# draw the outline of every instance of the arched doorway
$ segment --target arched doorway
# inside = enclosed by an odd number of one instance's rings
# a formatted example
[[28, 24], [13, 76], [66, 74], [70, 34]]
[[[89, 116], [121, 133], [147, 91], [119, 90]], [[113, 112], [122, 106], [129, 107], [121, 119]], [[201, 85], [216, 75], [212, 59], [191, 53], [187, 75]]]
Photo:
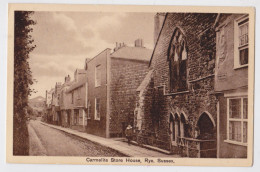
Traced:
[[210, 114], [206, 112], [203, 112], [200, 116], [198, 120], [197, 125], [199, 129], [199, 138], [205, 140], [209, 140], [214, 138], [214, 132], [215, 124], [214, 120]]
[[207, 112], [203, 112], [200, 116], [197, 122], [197, 126], [199, 130], [199, 135], [197, 139], [200, 139], [200, 146], [199, 144], [200, 153], [199, 157], [206, 158], [216, 158], [216, 152], [215, 127], [216, 127], [215, 122], [211, 114]]

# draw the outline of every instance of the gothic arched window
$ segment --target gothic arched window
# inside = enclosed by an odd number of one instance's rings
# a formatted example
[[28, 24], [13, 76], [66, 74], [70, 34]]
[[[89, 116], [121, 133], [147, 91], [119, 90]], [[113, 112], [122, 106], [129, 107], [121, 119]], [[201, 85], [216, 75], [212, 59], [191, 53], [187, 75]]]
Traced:
[[176, 28], [171, 39], [171, 40], [168, 51], [168, 57], [170, 72], [170, 91], [173, 92], [183, 91], [187, 90], [187, 57], [188, 59], [185, 37], [181, 30], [178, 28]]

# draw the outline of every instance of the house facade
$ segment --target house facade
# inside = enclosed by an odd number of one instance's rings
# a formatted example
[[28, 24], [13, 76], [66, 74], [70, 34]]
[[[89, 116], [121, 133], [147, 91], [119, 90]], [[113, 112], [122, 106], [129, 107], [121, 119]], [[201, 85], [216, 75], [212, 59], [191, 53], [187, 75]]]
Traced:
[[69, 75], [65, 77], [64, 82], [61, 87], [61, 94], [59, 103], [60, 107], [61, 115], [61, 126], [66, 127], [70, 127], [71, 125], [71, 112], [73, 108], [70, 98], [71, 98], [69, 94], [67, 94], [67, 91], [72, 84], [71, 78]]
[[110, 137], [120, 137], [124, 136], [124, 132], [126, 128], [129, 123], [132, 127], [134, 123], [134, 116], [135, 104], [137, 96], [136, 94], [136, 90], [148, 72], [148, 68], [149, 62], [152, 52], [151, 50], [144, 47], [142, 38], [135, 41], [134, 47], [124, 46], [122, 43], [121, 47], [116, 47], [114, 52], [110, 56], [110, 100], [110, 118], [109, 127]]
[[46, 95], [45, 110], [45, 118], [46, 122], [51, 123], [52, 119], [52, 95], [54, 91], [53, 87], [52, 89], [48, 90], [50, 91], [46, 90]]
[[156, 14], [166, 17], [155, 17], [156, 20], [160, 19], [164, 19], [160, 32], [154, 32], [157, 39], [150, 63], [149, 72], [137, 90], [138, 99], [135, 111], [135, 127], [137, 134], [136, 140], [140, 143], [147, 144], [171, 151], [172, 153], [190, 157], [216, 157], [217, 141], [217, 98], [214, 92], [214, 86], [216, 42], [216, 33], [214, 29], [218, 14], [180, 13], [168, 13], [166, 14]]
[[108, 58], [110, 53], [110, 49], [106, 49], [90, 60], [88, 60], [85, 64], [85, 69], [87, 74], [88, 88], [88, 99], [87, 106], [88, 104], [87, 117], [87, 125], [86, 129], [87, 133], [89, 133], [104, 137], [108, 136], [107, 135], [107, 122], [109, 118], [108, 116], [107, 107], [107, 101], [108, 97], [107, 94], [108, 78], [107, 80], [108, 75], [107, 68], [108, 62]]
[[60, 125], [61, 117], [60, 107], [59, 102], [60, 98], [61, 84], [60, 82], [57, 82], [55, 86], [54, 91], [52, 94], [51, 107], [51, 114], [52, 118], [51, 123], [56, 125]]
[[82, 131], [85, 131], [85, 127], [87, 124], [86, 115], [88, 104], [87, 105], [88, 99], [88, 85], [87, 81], [86, 72], [84, 69], [77, 69], [74, 73], [74, 80], [66, 90], [64, 90], [64, 100], [66, 103], [64, 110], [64, 118], [70, 128]]
[[121, 137], [124, 135], [124, 131], [128, 124], [133, 125], [133, 120], [136, 95], [135, 90], [141, 82], [148, 71], [148, 65], [151, 54], [151, 51], [144, 47], [141, 38], [135, 42], [135, 47], [129, 47], [122, 43], [117, 43], [116, 47], [111, 54], [111, 49], [106, 49], [95, 57], [90, 60], [86, 61], [85, 68], [87, 73], [88, 89], [88, 99], [87, 122], [86, 132], [104, 137]]
[[219, 22], [216, 28], [216, 51], [215, 84], [215, 90], [218, 100], [218, 122], [219, 126], [218, 135], [218, 153], [219, 157], [230, 158], [247, 158], [248, 124], [248, 101], [248, 73], [249, 51], [249, 16], [245, 14], [236, 15], [232, 14], [233, 15], [219, 15]]

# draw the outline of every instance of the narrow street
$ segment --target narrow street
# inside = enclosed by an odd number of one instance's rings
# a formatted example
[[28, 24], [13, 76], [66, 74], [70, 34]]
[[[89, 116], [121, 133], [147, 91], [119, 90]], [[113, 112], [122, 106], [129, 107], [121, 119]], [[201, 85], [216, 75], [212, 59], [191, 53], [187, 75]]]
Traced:
[[87, 140], [82, 140], [73, 136], [69, 135], [65, 133], [41, 124], [39, 120], [31, 120], [28, 124], [29, 137], [30, 143], [30, 147], [29, 154], [32, 156], [45, 156], [43, 155], [50, 156], [94, 156], [111, 157], [126, 156], [106, 147], [99, 145]]

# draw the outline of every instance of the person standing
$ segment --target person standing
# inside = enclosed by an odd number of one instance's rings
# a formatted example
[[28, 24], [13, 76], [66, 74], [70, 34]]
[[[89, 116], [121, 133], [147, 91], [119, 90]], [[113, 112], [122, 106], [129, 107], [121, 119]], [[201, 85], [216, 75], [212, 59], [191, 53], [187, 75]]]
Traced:
[[125, 131], [125, 134], [128, 141], [128, 145], [130, 146], [130, 143], [132, 139], [133, 133], [132, 126], [130, 125], [129, 124]]

